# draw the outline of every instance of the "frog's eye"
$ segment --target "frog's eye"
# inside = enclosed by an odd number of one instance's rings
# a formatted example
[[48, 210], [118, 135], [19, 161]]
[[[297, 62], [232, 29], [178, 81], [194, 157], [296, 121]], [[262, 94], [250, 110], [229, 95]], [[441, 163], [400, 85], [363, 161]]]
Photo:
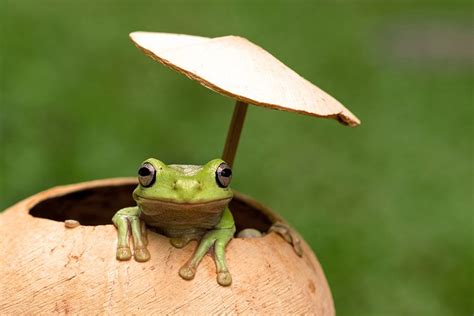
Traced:
[[232, 176], [232, 171], [229, 165], [224, 162], [218, 166], [218, 167], [216, 171], [216, 181], [220, 187], [225, 188], [229, 186]]
[[144, 187], [148, 187], [152, 185], [155, 181], [156, 177], [156, 170], [152, 164], [146, 162], [139, 168], [138, 173], [138, 180], [140, 184]]

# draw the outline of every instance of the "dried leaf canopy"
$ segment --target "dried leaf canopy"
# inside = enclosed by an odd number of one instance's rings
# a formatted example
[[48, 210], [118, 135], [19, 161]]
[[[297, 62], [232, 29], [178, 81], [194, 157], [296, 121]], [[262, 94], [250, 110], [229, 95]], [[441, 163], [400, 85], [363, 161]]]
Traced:
[[165, 33], [135, 32], [130, 34], [132, 40], [146, 55], [200, 83], [211, 90], [244, 102], [270, 108], [326, 118], [334, 118], [344, 124], [351, 126], [356, 126], [360, 124], [360, 120], [339, 102], [328, 94], [299, 75], [262, 48], [244, 38], [236, 36], [228, 36], [213, 38]]

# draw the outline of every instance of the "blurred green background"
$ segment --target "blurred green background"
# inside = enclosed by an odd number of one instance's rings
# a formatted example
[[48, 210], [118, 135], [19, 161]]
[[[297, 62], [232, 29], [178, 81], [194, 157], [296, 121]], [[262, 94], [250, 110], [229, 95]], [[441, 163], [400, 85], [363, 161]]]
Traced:
[[473, 313], [473, 196], [472, 134], [473, 120], [472, 2], [440, 1], [337, 1], [315, 2], [279, 1], [271, 2], [169, 1], [0, 1], [1, 45], [1, 127], [0, 210], [36, 192], [58, 185], [108, 177], [133, 176], [139, 163], [150, 155], [166, 162], [200, 164], [220, 155], [233, 108], [233, 101], [210, 91], [147, 58], [134, 47], [127, 37], [129, 32], [139, 30], [194, 34], [212, 37], [231, 34], [244, 36], [263, 47], [303, 76], [337, 98], [363, 121], [360, 127], [352, 129], [331, 121], [250, 106], [234, 170], [233, 187], [256, 198], [279, 212], [298, 229], [313, 248], [325, 270], [339, 315], [467, 315]]

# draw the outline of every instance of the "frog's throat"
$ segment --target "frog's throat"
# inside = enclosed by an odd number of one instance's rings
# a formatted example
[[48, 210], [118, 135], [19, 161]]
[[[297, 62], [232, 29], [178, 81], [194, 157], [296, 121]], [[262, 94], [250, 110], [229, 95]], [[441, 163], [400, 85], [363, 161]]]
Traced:
[[138, 205], [146, 203], [149, 203], [157, 205], [161, 204], [164, 205], [169, 205], [169, 206], [186, 208], [193, 207], [203, 207], [217, 205], [223, 205], [221, 204], [227, 205], [233, 197], [229, 197], [221, 199], [209, 201], [201, 202], [180, 202], [172, 201], [161, 199], [156, 199], [146, 198], [139, 195], [135, 195], [134, 197]]
[[174, 230], [178, 231], [192, 229], [210, 229], [217, 225], [221, 217], [223, 212], [232, 198], [227, 198], [208, 202], [196, 203], [181, 203], [152, 199], [148, 199], [137, 196], [136, 201], [141, 211], [140, 217], [149, 225], [166, 230]]

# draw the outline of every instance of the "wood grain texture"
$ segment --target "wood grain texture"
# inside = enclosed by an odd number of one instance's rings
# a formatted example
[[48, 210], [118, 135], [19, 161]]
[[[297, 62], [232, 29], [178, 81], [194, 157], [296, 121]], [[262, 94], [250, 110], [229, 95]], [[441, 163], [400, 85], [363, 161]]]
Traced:
[[236, 101], [232, 118], [226, 139], [224, 150], [222, 155], [222, 159], [230, 166], [233, 167], [237, 149], [239, 142], [248, 106], [249, 104], [238, 101]]
[[150, 57], [166, 66], [171, 68], [198, 82], [202, 85], [221, 94], [234, 98], [242, 102], [280, 110], [294, 112], [319, 117], [336, 119], [342, 123], [351, 126], [356, 126], [360, 124], [360, 120], [338, 101], [327, 93], [299, 75], [265, 50], [246, 39], [238, 36], [226, 36], [213, 38], [176, 34], [144, 32], [132, 32], [130, 37], [137, 47]]
[[227, 288], [219, 286], [216, 282], [215, 268], [211, 257], [206, 256], [199, 268], [194, 281], [184, 281], [178, 275], [178, 270], [193, 252], [196, 242], [192, 243], [183, 249], [174, 249], [165, 236], [149, 232], [151, 260], [145, 263], [139, 263], [134, 261], [120, 262], [115, 259], [116, 231], [112, 225], [84, 226], [65, 228], [65, 223], [31, 216], [28, 211], [38, 203], [46, 199], [101, 186], [115, 186], [134, 183], [136, 179], [123, 178], [96, 181], [54, 188], [37, 194], [16, 204], [0, 215], [0, 249], [2, 253], [0, 261], [0, 314], [32, 314], [47, 313], [70, 314], [146, 314], [151, 313], [194, 314], [298, 314], [335, 315], [330, 290], [320, 265], [309, 247], [303, 242], [305, 254], [302, 258], [297, 257], [290, 246], [273, 232], [262, 238], [231, 240], [227, 250], [228, 264], [233, 277], [233, 285]]

